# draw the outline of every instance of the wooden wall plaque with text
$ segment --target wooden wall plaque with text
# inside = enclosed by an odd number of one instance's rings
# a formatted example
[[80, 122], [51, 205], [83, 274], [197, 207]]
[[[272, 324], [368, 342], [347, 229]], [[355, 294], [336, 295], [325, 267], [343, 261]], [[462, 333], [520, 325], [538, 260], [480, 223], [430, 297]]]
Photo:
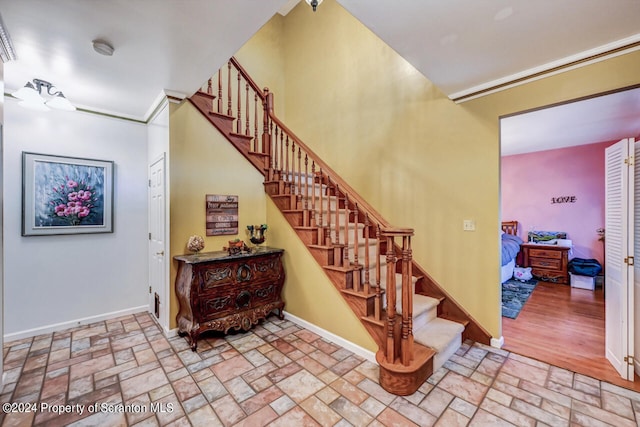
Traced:
[[238, 196], [228, 195], [206, 195], [206, 236], [229, 235], [233, 235], [238, 234]]

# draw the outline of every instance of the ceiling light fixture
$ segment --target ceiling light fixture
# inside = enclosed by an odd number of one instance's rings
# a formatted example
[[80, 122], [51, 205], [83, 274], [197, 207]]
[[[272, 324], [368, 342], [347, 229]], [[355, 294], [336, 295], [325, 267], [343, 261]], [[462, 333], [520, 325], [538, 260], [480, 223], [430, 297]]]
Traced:
[[[34, 79], [26, 83], [24, 87], [12, 93], [12, 96], [22, 100], [19, 104], [22, 107], [38, 111], [48, 111], [50, 108], [67, 111], [73, 111], [77, 109], [66, 99], [61, 91], [58, 91], [56, 87], [49, 82], [38, 79]], [[42, 88], [46, 88], [45, 94], [51, 98], [47, 100], [43, 97], [42, 92]]]
[[98, 53], [105, 56], [112, 56], [114, 52], [114, 47], [109, 43], [105, 41], [100, 39], [97, 39], [92, 41], [92, 45], [94, 50]]
[[323, 0], [305, 0], [312, 8], [314, 12], [316, 11], [317, 7], [321, 4]]

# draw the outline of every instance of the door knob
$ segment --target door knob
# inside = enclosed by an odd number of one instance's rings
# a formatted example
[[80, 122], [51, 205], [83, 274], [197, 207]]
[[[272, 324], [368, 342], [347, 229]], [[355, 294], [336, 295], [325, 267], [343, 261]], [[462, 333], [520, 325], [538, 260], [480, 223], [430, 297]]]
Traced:
[[159, 251], [161, 252], [156, 252], [156, 256], [157, 255], [163, 256], [164, 255], [164, 251]]

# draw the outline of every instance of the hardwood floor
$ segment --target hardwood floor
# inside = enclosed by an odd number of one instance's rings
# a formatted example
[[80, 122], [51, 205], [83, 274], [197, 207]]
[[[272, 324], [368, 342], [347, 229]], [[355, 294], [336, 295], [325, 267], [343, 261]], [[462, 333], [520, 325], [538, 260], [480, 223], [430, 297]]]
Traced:
[[505, 342], [503, 349], [526, 356], [627, 388], [640, 391], [640, 378], [636, 375], [635, 382], [623, 381], [605, 357], [604, 300], [602, 287], [593, 291], [574, 288], [568, 286], [539, 281], [534, 291], [516, 319], [502, 318], [502, 331]]

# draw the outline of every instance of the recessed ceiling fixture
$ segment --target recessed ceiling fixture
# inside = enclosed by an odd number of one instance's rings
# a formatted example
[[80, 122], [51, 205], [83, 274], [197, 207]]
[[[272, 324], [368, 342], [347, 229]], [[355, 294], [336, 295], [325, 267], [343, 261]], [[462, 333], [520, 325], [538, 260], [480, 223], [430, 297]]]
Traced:
[[317, 7], [321, 4], [323, 0], [305, 0], [312, 8], [314, 12], [316, 11]]
[[[66, 98], [61, 91], [58, 91], [56, 87], [50, 83], [46, 81], [38, 79], [33, 79], [33, 81], [27, 82], [24, 87], [14, 92], [11, 96], [23, 100], [18, 104], [25, 108], [40, 111], [49, 111], [50, 108], [68, 111], [73, 111], [77, 109]], [[45, 93], [50, 99], [45, 99], [42, 94], [42, 88], [46, 89]]]
[[97, 39], [92, 41], [93, 49], [98, 53], [105, 56], [112, 56], [114, 52], [114, 50], [113, 46], [109, 43], [101, 39]]

